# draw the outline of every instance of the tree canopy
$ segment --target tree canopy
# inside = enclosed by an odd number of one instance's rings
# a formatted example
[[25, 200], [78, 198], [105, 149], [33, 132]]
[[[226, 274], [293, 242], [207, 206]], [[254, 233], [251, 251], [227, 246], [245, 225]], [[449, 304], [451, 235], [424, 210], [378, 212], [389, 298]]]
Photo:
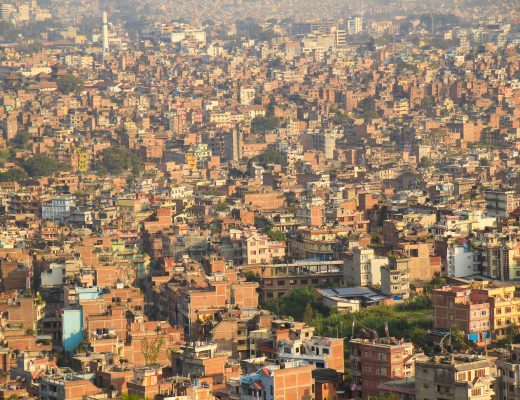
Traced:
[[61, 171], [65, 171], [70, 170], [70, 165], [60, 162], [55, 159], [45, 156], [37, 154], [23, 161], [21, 165], [29, 177], [36, 177], [49, 176], [56, 172]]
[[287, 165], [287, 156], [283, 152], [276, 150], [268, 150], [261, 154], [250, 159], [250, 163], [255, 162], [265, 167], [269, 164], [279, 164], [284, 166]]
[[254, 118], [251, 123], [251, 126], [254, 133], [264, 133], [275, 130], [275, 129], [279, 128], [280, 124], [280, 119], [275, 116], [261, 116], [259, 115]]
[[22, 181], [28, 178], [28, 175], [22, 169], [18, 168], [11, 168], [6, 171], [2, 173], [0, 173], [0, 182], [14, 182], [12, 181], [18, 182]]
[[74, 92], [80, 91], [83, 86], [83, 82], [80, 78], [70, 74], [67, 74], [57, 80], [57, 85], [60, 92], [64, 94], [68, 94]]
[[115, 175], [122, 174], [123, 172], [130, 171], [135, 174], [141, 172], [143, 169], [143, 163], [138, 155], [130, 150], [123, 147], [110, 147], [102, 150], [100, 160], [96, 165], [97, 170], [102, 173], [107, 173]]

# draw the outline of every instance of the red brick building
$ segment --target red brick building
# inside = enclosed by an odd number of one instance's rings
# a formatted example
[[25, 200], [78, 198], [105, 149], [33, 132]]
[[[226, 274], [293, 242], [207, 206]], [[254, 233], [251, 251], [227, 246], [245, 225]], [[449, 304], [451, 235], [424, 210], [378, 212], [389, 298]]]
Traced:
[[415, 374], [413, 347], [411, 342], [400, 341], [394, 338], [383, 338], [374, 340], [364, 339], [352, 339], [349, 344], [351, 351], [350, 360], [351, 364], [352, 386], [354, 397], [366, 399], [370, 397], [379, 395], [379, 385], [395, 379], [403, 379], [407, 377], [413, 377]]

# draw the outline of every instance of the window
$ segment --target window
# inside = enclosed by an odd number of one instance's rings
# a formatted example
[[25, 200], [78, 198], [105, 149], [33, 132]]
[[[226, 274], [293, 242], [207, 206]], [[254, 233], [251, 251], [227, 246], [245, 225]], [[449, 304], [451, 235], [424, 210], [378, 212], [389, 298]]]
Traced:
[[284, 286], [285, 285], [285, 281], [283, 280], [279, 280], [278, 282], [278, 286]]

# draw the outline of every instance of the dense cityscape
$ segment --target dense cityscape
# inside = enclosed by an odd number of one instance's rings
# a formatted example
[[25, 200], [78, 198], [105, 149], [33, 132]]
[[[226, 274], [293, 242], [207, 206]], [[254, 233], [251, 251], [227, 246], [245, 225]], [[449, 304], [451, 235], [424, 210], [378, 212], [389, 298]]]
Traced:
[[458, 0], [450, 1], [380, 0], [0, 0], [0, 400], [216, 400], [520, 400], [520, 5], [518, 1]]

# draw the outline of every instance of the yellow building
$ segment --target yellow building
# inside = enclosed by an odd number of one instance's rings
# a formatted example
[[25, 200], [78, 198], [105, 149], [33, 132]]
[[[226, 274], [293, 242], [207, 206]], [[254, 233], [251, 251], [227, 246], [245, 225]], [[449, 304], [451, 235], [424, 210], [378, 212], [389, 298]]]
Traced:
[[89, 171], [90, 167], [90, 163], [91, 161], [92, 155], [89, 151], [79, 150], [78, 151], [78, 171], [81, 172], [85, 172]]
[[185, 160], [186, 163], [188, 167], [191, 171], [197, 171], [198, 157], [192, 154], [187, 154]]
[[492, 332], [492, 338], [496, 340], [504, 337], [507, 333], [507, 328], [512, 325], [518, 325], [520, 322], [520, 298], [515, 297], [515, 286], [511, 285], [503, 286], [492, 286], [487, 282], [478, 282], [478, 288], [473, 287], [473, 292], [476, 296], [475, 301], [489, 302], [490, 306], [490, 328]]

